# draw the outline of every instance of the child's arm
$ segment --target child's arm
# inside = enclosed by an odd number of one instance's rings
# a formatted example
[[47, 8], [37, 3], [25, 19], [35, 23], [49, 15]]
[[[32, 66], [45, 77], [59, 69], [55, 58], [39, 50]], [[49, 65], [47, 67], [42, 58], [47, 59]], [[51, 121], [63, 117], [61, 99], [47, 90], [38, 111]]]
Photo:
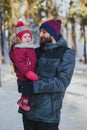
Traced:
[[33, 71], [28, 71], [25, 75], [27, 78], [33, 81], [39, 80], [38, 79], [37, 73], [36, 75]]

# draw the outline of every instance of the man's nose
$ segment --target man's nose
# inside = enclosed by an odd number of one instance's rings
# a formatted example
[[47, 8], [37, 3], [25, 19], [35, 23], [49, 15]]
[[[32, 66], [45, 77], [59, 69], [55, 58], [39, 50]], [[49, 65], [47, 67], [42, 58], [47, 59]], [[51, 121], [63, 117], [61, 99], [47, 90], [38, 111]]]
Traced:
[[40, 37], [44, 36], [43, 35], [43, 32], [40, 32]]

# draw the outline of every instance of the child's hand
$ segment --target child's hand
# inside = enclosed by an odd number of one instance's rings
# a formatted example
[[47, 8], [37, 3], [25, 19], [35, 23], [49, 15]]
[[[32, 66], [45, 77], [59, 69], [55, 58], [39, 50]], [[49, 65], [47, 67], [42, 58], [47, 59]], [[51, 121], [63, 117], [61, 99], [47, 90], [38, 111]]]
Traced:
[[38, 79], [37, 73], [36, 75], [33, 71], [28, 71], [25, 75], [27, 78], [33, 81], [39, 80]]

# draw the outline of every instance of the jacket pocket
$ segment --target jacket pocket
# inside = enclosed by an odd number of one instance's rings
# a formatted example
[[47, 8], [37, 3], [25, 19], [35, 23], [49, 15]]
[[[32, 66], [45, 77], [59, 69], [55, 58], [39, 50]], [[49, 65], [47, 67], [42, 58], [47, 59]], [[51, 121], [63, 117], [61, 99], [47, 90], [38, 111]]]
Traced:
[[53, 103], [52, 94], [50, 94], [51, 102], [52, 114], [54, 112], [53, 107]]
[[52, 112], [53, 114], [54, 112], [59, 110], [60, 108], [61, 110], [62, 104], [62, 99], [63, 101], [62, 93], [60, 91], [59, 93], [51, 94], [50, 96], [51, 100], [51, 104]]

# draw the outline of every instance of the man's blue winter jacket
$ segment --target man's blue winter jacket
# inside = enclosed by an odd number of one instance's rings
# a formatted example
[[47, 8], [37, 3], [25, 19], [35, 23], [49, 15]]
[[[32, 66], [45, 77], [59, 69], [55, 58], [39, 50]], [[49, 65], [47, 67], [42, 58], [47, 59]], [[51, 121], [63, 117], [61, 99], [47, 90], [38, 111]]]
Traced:
[[71, 81], [71, 80], [75, 65], [75, 56], [74, 51], [71, 50], [73, 49], [67, 48], [67, 43], [64, 39], [63, 36], [61, 36], [57, 43], [49, 43], [44, 46], [43, 49], [39, 50], [40, 49], [36, 49], [37, 53], [38, 62], [37, 63], [36, 71], [39, 77], [39, 80], [34, 82], [33, 84], [34, 88], [34, 92], [30, 100], [30, 104], [31, 110], [25, 114], [26, 118], [28, 118], [32, 120], [48, 122], [49, 123], [56, 123], [60, 121], [60, 114], [62, 106], [62, 103], [66, 89], [69, 85]]

